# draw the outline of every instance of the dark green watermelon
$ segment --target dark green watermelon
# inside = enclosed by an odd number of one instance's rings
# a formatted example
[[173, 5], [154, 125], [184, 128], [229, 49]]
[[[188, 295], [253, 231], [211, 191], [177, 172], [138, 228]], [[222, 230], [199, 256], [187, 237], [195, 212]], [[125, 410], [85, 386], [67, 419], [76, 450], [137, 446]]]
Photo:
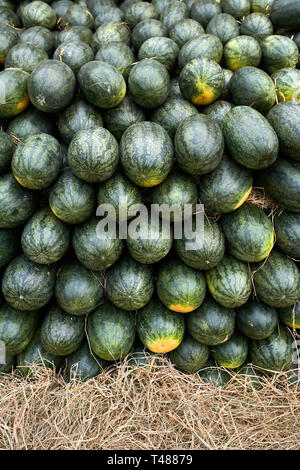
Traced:
[[230, 40], [225, 44], [224, 49], [224, 58], [226, 65], [230, 70], [235, 71], [245, 66], [252, 66], [256, 67], [260, 64], [262, 55], [262, 51], [259, 43], [254, 37], [248, 36], [242, 35], [244, 36], [238, 36]]
[[68, 28], [74, 26], [84, 26], [90, 28], [92, 31], [94, 27], [94, 18], [90, 11], [86, 7], [82, 5], [72, 4], [63, 16], [60, 25], [63, 28]]
[[221, 0], [221, 5], [223, 12], [227, 13], [238, 19], [242, 19], [245, 16], [249, 15], [249, 14], [251, 10], [251, 4], [250, 0]]
[[16, 13], [10, 9], [3, 6], [3, 7], [0, 8], [0, 25], [10, 25], [16, 28], [20, 28], [21, 24], [20, 19]]
[[227, 101], [219, 100], [217, 100], [208, 106], [203, 110], [203, 114], [204, 114], [208, 116], [221, 127], [224, 119], [226, 115], [234, 106], [233, 104]]
[[164, 103], [153, 111], [150, 116], [151, 121], [155, 122], [159, 124], [166, 129], [172, 139], [174, 139], [176, 131], [180, 123], [185, 119], [190, 116], [198, 113], [197, 109], [189, 102], [181, 98], [176, 97], [172, 97], [167, 99]]
[[42, 26], [32, 26], [34, 27], [27, 28], [20, 31], [19, 36], [19, 43], [25, 43], [40, 47], [43, 49], [49, 54], [53, 51], [55, 42], [54, 41], [54, 35], [46, 28]]
[[145, 114], [142, 108], [140, 108], [130, 97], [125, 97], [123, 101], [117, 106], [113, 108], [105, 110], [103, 116], [105, 121], [105, 125], [108, 130], [114, 135], [117, 140], [120, 140], [125, 130], [133, 124], [146, 120]]
[[56, 272], [56, 266], [53, 264], [48, 266], [35, 263], [30, 260], [23, 255], [19, 255], [9, 263], [4, 273], [2, 281], [2, 288], [3, 294], [7, 302], [14, 308], [22, 310], [36, 310], [44, 306], [53, 296]]
[[1, 128], [0, 130], [0, 173], [2, 173], [7, 170], [8, 170], [10, 166], [13, 153], [14, 153], [15, 147], [11, 139], [8, 134], [10, 133], [5, 133]]
[[251, 36], [260, 41], [269, 36], [273, 34], [273, 24], [265, 14], [261, 13], [252, 13], [245, 18], [242, 22], [240, 28], [240, 34], [243, 35]]
[[96, 29], [102, 24], [112, 22], [122, 22], [124, 19], [124, 12], [119, 8], [118, 8], [111, 6], [106, 6], [108, 7], [103, 7], [103, 8], [99, 14], [95, 17], [95, 29]]
[[248, 343], [246, 338], [242, 335], [236, 332], [230, 337], [230, 339], [224, 343], [214, 346], [212, 350], [212, 355], [215, 361], [220, 365], [229, 369], [234, 369], [241, 366], [245, 361], [247, 357], [248, 353]]
[[300, 6], [298, 0], [274, 0], [272, 3], [270, 13], [270, 18], [273, 24], [277, 27], [281, 27], [287, 29], [299, 29], [300, 25]]
[[176, 23], [170, 28], [169, 33], [169, 37], [181, 48], [186, 43], [192, 39], [200, 35], [206, 33], [203, 27], [200, 23], [195, 20], [187, 18]]
[[229, 373], [225, 370], [221, 368], [214, 366], [207, 366], [209, 367], [205, 367], [198, 372], [199, 377], [207, 384], [212, 385], [217, 388], [221, 388], [228, 383], [231, 377]]
[[29, 73], [31, 73], [38, 64], [45, 60], [48, 60], [48, 55], [45, 50], [37, 46], [30, 44], [24, 43], [20, 43], [11, 48], [9, 52], [7, 53], [5, 63], [5, 68], [16, 68], [21, 69]]
[[141, 46], [138, 53], [138, 58], [140, 61], [147, 58], [153, 58], [165, 66], [168, 70], [172, 70], [175, 67], [179, 50], [178, 45], [172, 39], [165, 37], [153, 37], [146, 40]]
[[167, 36], [168, 32], [168, 28], [159, 21], [155, 19], [145, 19], [137, 24], [132, 31], [132, 35], [131, 38], [134, 48], [138, 51], [141, 45], [148, 39], [152, 37], [160, 37]]
[[188, 11], [187, 7], [184, 2], [176, 0], [174, 0], [168, 5], [167, 5], [160, 15], [160, 20], [164, 26], [165, 26], [169, 29], [183, 19], [187, 18], [188, 16]]
[[51, 115], [44, 113], [32, 107], [27, 110], [23, 112], [10, 121], [7, 131], [7, 133], [20, 140], [22, 140], [27, 137], [43, 133], [50, 134], [54, 134], [55, 122]]
[[53, 58], [54, 59], [64, 63], [70, 67], [75, 74], [77, 74], [82, 66], [86, 63], [92, 61], [94, 58], [94, 53], [91, 47], [85, 42], [81, 42], [77, 41], [75, 42], [67, 41], [69, 42], [64, 42], [58, 46], [54, 53]]
[[93, 36], [92, 41], [92, 46], [94, 50], [97, 50], [101, 47], [106, 45], [110, 42], [114, 41], [123, 42], [128, 45], [130, 45], [131, 34], [129, 26], [124, 22], [110, 22], [101, 25], [97, 29]]
[[288, 37], [279, 35], [271, 35], [264, 39], [261, 44], [262, 52], [262, 61], [263, 65], [270, 74], [275, 72], [283, 68], [289, 67], [293, 67], [297, 64], [298, 60], [298, 54], [299, 54], [297, 46], [293, 40]]
[[4, 64], [6, 57], [7, 54], [12, 47], [15, 46], [18, 41], [19, 38], [18, 33], [13, 27], [6, 25], [1, 25], [0, 28], [0, 64]]
[[240, 32], [239, 24], [236, 19], [232, 16], [226, 13], [219, 13], [212, 18], [209, 22], [206, 29], [206, 33], [214, 35], [219, 38], [224, 46], [229, 40], [239, 36]]
[[184, 44], [180, 51], [178, 55], [178, 64], [179, 68], [182, 68], [194, 59], [206, 58], [218, 63], [220, 62], [223, 54], [223, 48], [222, 43], [217, 36], [209, 34], [202, 34], [194, 38]]
[[248, 302], [236, 310], [237, 319], [236, 320], [237, 327], [240, 332], [249, 338], [257, 340], [261, 340], [269, 337], [278, 325], [278, 317], [275, 308], [269, 306], [261, 302], [258, 302], [254, 300], [249, 300]]
[[209, 354], [209, 350], [207, 346], [196, 341], [190, 336], [186, 335], [179, 346], [175, 349], [171, 351], [168, 355], [170, 359], [177, 369], [183, 372], [190, 373], [194, 373], [200, 370], [204, 366], [207, 361]]
[[300, 301], [298, 300], [295, 304], [289, 307], [283, 308], [279, 308], [278, 311], [278, 315], [280, 320], [287, 325], [292, 328], [299, 329], [300, 327]]
[[19, 249], [19, 230], [12, 228], [13, 229], [7, 228], [1, 228], [0, 231], [0, 268], [8, 263], [17, 253]]
[[106, 302], [88, 316], [88, 322], [87, 333], [91, 347], [94, 353], [102, 359], [109, 361], [115, 361], [127, 355], [130, 351], [134, 343], [135, 335], [135, 319], [133, 313], [119, 309], [109, 302]]
[[91, 45], [93, 35], [92, 31], [88, 28], [83, 26], [73, 26], [71, 27], [58, 32], [56, 38], [55, 43], [55, 47], [57, 47], [61, 44], [65, 42], [74, 41], [81, 41], [85, 42], [89, 45]]
[[96, 376], [100, 374], [101, 372], [108, 364], [106, 361], [96, 356], [92, 355], [88, 342], [84, 341], [78, 349], [72, 353], [67, 356], [67, 362], [66, 373], [68, 378], [73, 379], [78, 379], [84, 381]]
[[266, 14], [269, 14], [271, 6], [274, 1], [275, 0], [251, 0], [251, 6], [252, 12], [258, 12]]
[[276, 243], [280, 250], [292, 257], [298, 259], [300, 258], [300, 214], [285, 211], [279, 214], [274, 218], [274, 222], [276, 237]]
[[19, 114], [25, 110], [28, 106], [30, 102], [27, 89], [29, 74], [23, 70], [15, 69], [6, 69], [0, 73], [0, 88], [2, 91], [5, 90], [5, 100], [1, 99], [0, 102], [0, 118], [10, 118], [15, 116]]
[[229, 87], [230, 81], [232, 77], [234, 72], [231, 70], [223, 68], [224, 82], [224, 87], [222, 92], [220, 96], [220, 99], [225, 100], [229, 98]]
[[211, 19], [222, 12], [221, 4], [215, 0], [199, 0], [194, 2], [191, 8], [190, 13], [191, 17], [198, 22], [204, 27], [206, 28]]
[[26, 5], [22, 13], [22, 20], [25, 28], [28, 28], [32, 26], [41, 26], [51, 30], [55, 27], [57, 21], [57, 17], [54, 9], [47, 4], [43, 1], [34, 1]]
[[270, 76], [274, 82], [275, 87], [277, 95], [278, 102], [300, 100], [300, 70], [291, 67], [287, 67], [279, 70]]
[[295, 103], [293, 102], [284, 102], [278, 104], [271, 109], [267, 115], [267, 119], [274, 129], [279, 139], [280, 151], [285, 155], [296, 160], [300, 160], [300, 137], [299, 133], [300, 119], [300, 102]]
[[122, 42], [110, 42], [110, 43], [101, 47], [100, 48], [97, 53], [95, 59], [100, 61], [105, 62], [113, 66], [122, 74], [125, 79], [127, 79], [132, 65], [135, 61], [133, 53], [129, 46]]
[[154, 6], [145, 1], [141, 1], [139, 2], [135, 2], [124, 11], [125, 21], [130, 27], [130, 28], [134, 28], [139, 22], [148, 19], [157, 19], [159, 15]]

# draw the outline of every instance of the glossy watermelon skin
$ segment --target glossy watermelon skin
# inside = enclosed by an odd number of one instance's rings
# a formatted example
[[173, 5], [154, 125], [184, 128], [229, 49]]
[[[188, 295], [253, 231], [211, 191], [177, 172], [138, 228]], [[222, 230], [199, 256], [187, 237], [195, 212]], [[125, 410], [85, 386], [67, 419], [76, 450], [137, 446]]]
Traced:
[[76, 42], [65, 42], [59, 45], [55, 51], [52, 59], [58, 60], [64, 63], [70, 67], [75, 74], [77, 74], [82, 66], [86, 63], [94, 59], [94, 53], [91, 47], [85, 42]]
[[23, 255], [19, 255], [9, 263], [4, 273], [2, 281], [2, 289], [4, 297], [9, 304], [16, 309], [29, 311], [36, 310], [44, 306], [51, 298], [54, 292], [56, 269], [56, 265], [41, 265], [33, 262]]
[[278, 324], [278, 319], [276, 309], [256, 300], [249, 300], [248, 302], [236, 310], [236, 322], [238, 330], [244, 335], [250, 339], [261, 340], [269, 337], [274, 331]]
[[217, 388], [221, 388], [226, 385], [229, 381], [231, 377], [229, 373], [223, 369], [220, 368], [215, 366], [209, 366], [211, 367], [206, 367], [200, 370], [198, 373], [201, 378], [204, 382]]
[[93, 31], [94, 25], [94, 18], [90, 11], [83, 5], [78, 5], [74, 4], [71, 5], [63, 16], [61, 23], [62, 28], [67, 28], [73, 26], [78, 26], [78, 25], [87, 27]]
[[93, 312], [88, 318], [88, 322], [87, 333], [93, 352], [102, 359], [109, 361], [115, 361], [125, 356], [129, 353], [133, 346], [136, 332], [134, 314], [130, 312], [117, 308], [108, 301]]
[[265, 14], [261, 13], [252, 13], [246, 17], [243, 21], [241, 25], [240, 30], [241, 35], [251, 36], [260, 41], [269, 36], [273, 34], [273, 24]]
[[209, 296], [207, 297], [201, 306], [187, 316], [186, 326], [189, 333], [197, 342], [212, 346], [224, 343], [232, 336], [235, 328], [235, 318], [234, 311], [221, 305], [216, 302]]
[[43, 1], [35, 1], [26, 5], [22, 13], [22, 20], [26, 29], [32, 26], [41, 26], [51, 30], [55, 27], [57, 19], [56, 14], [53, 8], [52, 8]]
[[55, 43], [55, 47], [58, 47], [61, 43], [71, 41], [81, 41], [85, 42], [89, 45], [91, 45], [93, 35], [92, 31], [88, 28], [83, 26], [73, 26], [71, 27], [61, 31], [57, 34]]
[[180, 345], [176, 349], [172, 351], [168, 354], [169, 358], [176, 368], [183, 372], [190, 373], [194, 373], [200, 370], [205, 364], [209, 356], [209, 350], [207, 346], [197, 342], [193, 338], [188, 335], [186, 335]]
[[156, 186], [166, 178], [170, 171], [173, 163], [174, 151], [173, 144], [166, 130], [161, 126], [153, 122], [146, 121], [134, 124], [125, 131], [121, 139], [120, 146], [120, 158], [122, 166], [126, 175], [131, 181], [139, 186], [146, 187]]
[[0, 129], [0, 173], [6, 172], [5, 171], [9, 168], [11, 161], [15, 148], [12, 141], [7, 133]]
[[46, 60], [41, 63], [35, 68], [28, 81], [28, 89], [30, 100], [35, 107], [41, 111], [51, 113], [60, 111], [68, 105], [74, 97], [76, 90], [76, 81], [75, 76], [70, 67], [64, 63], [54, 59], [52, 60]]
[[289, 160], [282, 158], [278, 158], [276, 162], [269, 168], [259, 173], [256, 180], [258, 185], [262, 185], [264, 188], [266, 193], [273, 201], [277, 203], [283, 208], [293, 212], [300, 212], [300, 163], [293, 160]]
[[229, 93], [235, 105], [240, 106], [240, 105], [249, 106], [263, 114], [269, 111], [275, 103], [276, 97], [276, 92], [274, 84], [272, 80], [264, 71], [254, 67], [246, 66], [236, 71], [231, 80], [229, 86]]
[[300, 25], [300, 6], [297, 0], [287, 1], [289, 0], [274, 0], [271, 7], [270, 14], [270, 18], [273, 24], [277, 26], [277, 27], [281, 27], [287, 29], [298, 29]]
[[155, 353], [167, 353], [177, 348], [183, 340], [185, 327], [183, 316], [177, 312], [173, 312], [163, 306], [163, 304], [157, 300], [152, 300], [148, 305], [138, 312], [137, 321], [137, 332], [142, 343], [151, 351]]
[[198, 36], [205, 33], [203, 26], [198, 22], [190, 18], [186, 18], [176, 23], [170, 28], [169, 32], [169, 36], [181, 49], [185, 43]]
[[84, 129], [77, 132], [70, 143], [68, 149], [67, 161], [73, 173], [79, 178], [89, 183], [100, 182], [106, 180], [113, 174], [117, 167], [119, 160], [119, 150], [117, 141], [114, 137], [108, 130], [101, 127], [91, 129]]
[[223, 45], [224, 45], [231, 39], [238, 36], [240, 32], [239, 24], [234, 17], [226, 13], [219, 13], [212, 18], [208, 24], [206, 29], [206, 33], [214, 35], [219, 38]]
[[129, 46], [130, 44], [130, 36], [131, 38], [130, 28], [123, 22], [110, 22], [99, 26], [93, 36], [91, 44], [94, 50], [98, 50], [101, 47], [106, 45], [110, 42], [115, 41], [123, 42]]
[[271, 35], [264, 39], [261, 44], [262, 50], [262, 62], [267, 71], [271, 74], [283, 68], [288, 67], [293, 67], [297, 64], [298, 60], [298, 54], [299, 54], [297, 46], [293, 40], [285, 36], [277, 35]]
[[100, 47], [96, 55], [95, 59], [104, 62], [108, 63], [117, 68], [117, 69], [123, 76], [126, 80], [128, 78], [131, 67], [135, 60], [133, 52], [125, 43], [119, 42], [111, 42], [104, 46]]
[[48, 55], [45, 50], [37, 46], [30, 45], [25, 43], [20, 43], [11, 48], [6, 57], [5, 64], [5, 68], [16, 68], [21, 69], [29, 73], [31, 73], [38, 64], [43, 61], [48, 59]]
[[44, 207], [37, 211], [26, 224], [22, 232], [21, 241], [23, 253], [32, 261], [41, 264], [50, 264], [59, 260], [67, 252], [70, 242], [70, 231], [68, 227], [53, 214], [49, 207]]
[[[215, 220], [204, 215], [204, 221], [203, 232], [197, 233], [195, 219], [193, 219], [192, 224], [193, 233], [195, 233], [194, 237], [190, 239], [187, 239], [184, 233], [181, 239], [176, 239], [174, 245], [175, 245], [175, 249], [180, 259], [189, 266], [201, 270], [210, 270], [220, 263], [224, 255], [225, 245], [224, 236]], [[192, 249], [190, 249], [189, 242], [193, 243]]]
[[253, 340], [249, 342], [249, 350], [251, 361], [256, 366], [272, 371], [288, 370], [290, 367], [292, 362], [293, 346], [293, 339], [288, 329], [280, 325], [269, 337], [263, 340]]
[[5, 103], [0, 103], [0, 118], [10, 118], [15, 116], [19, 114], [25, 110], [28, 106], [30, 102], [29, 99], [27, 85], [28, 87], [28, 82], [29, 74], [23, 70], [15, 69], [8, 69], [0, 72], [0, 84], [1, 90], [5, 90]]
[[56, 356], [63, 356], [73, 353], [80, 345], [84, 337], [84, 329], [85, 321], [83, 317], [73, 316], [65, 312], [57, 305], [53, 305], [49, 310], [43, 321], [41, 329], [41, 343], [47, 352]]
[[115, 137], [119, 141], [126, 130], [129, 127], [133, 124], [147, 120], [143, 109], [138, 106], [132, 99], [126, 96], [122, 102], [117, 106], [111, 109], [105, 110], [103, 115], [106, 127]]
[[135, 2], [124, 11], [125, 19], [126, 22], [132, 30], [140, 21], [147, 19], [157, 19], [159, 15], [154, 6], [146, 2]]
[[0, 268], [8, 263], [17, 253], [19, 249], [19, 233], [18, 229], [12, 229], [0, 228], [0, 244], [1, 248], [0, 253]]
[[19, 38], [18, 35], [17, 31], [15, 31], [12, 27], [5, 25], [1, 25], [0, 28], [0, 64], [4, 64], [6, 56], [10, 49], [17, 43]]
[[46, 28], [41, 26], [34, 26], [27, 29], [20, 31], [19, 38], [19, 43], [26, 43], [43, 48], [49, 55], [53, 51], [54, 47], [54, 38], [53, 33]]
[[8, 173], [0, 176], [0, 228], [10, 228], [18, 226], [24, 223], [33, 213], [37, 207], [39, 198], [37, 194], [19, 185], [15, 179], [12, 173]]
[[222, 43], [218, 37], [210, 34], [202, 34], [197, 37], [192, 39], [184, 44], [180, 51], [178, 55], [178, 62], [179, 68], [182, 68], [194, 59], [206, 58], [215, 62], [220, 63], [223, 53], [223, 48]]
[[7, 303], [4, 303], [0, 308], [0, 340], [4, 342], [7, 354], [15, 355], [18, 354], [24, 350], [33, 336], [39, 321], [39, 313], [36, 311], [29, 312], [15, 309]]
[[184, 98], [196, 105], [207, 105], [219, 98], [224, 88], [224, 74], [220, 66], [213, 61], [206, 58], [197, 58], [186, 64], [180, 73], [179, 78], [179, 84], [181, 92]]
[[72, 224], [81, 223], [90, 217], [94, 212], [96, 201], [96, 197], [95, 190], [92, 185], [81, 180], [74, 175], [69, 168], [65, 168], [61, 173], [55, 183], [52, 187], [49, 194], [49, 205], [53, 213], [60, 219], [65, 222]]
[[254, 169], [261, 169], [269, 167], [277, 159], [279, 148], [279, 143], [277, 135], [267, 120], [257, 111], [248, 106], [238, 106], [234, 108], [225, 116], [222, 128], [226, 145], [231, 156], [239, 163], [247, 168]]
[[204, 203], [205, 207], [215, 213], [227, 213], [235, 210], [242, 205], [249, 195], [252, 189], [253, 182], [253, 178], [251, 170], [241, 166], [234, 160], [228, 156], [224, 155], [221, 162], [215, 170], [201, 178], [201, 183], [199, 186], [199, 194], [201, 202]]
[[280, 149], [283, 155], [296, 160], [300, 160], [300, 141], [299, 137], [300, 115], [300, 102], [295, 103], [293, 102], [284, 102], [278, 104], [271, 109], [267, 115], [267, 119], [274, 129], [279, 139]]
[[207, 115], [222, 128], [222, 124], [224, 119], [226, 115], [234, 106], [233, 104], [227, 101], [219, 100], [217, 100], [208, 106], [203, 110], [203, 114]]
[[250, 297], [252, 290], [252, 285], [251, 278], [247, 264], [234, 258], [234, 257], [226, 255], [218, 265], [211, 270], [206, 272], [206, 278], [208, 289], [216, 301], [225, 307], [232, 308], [239, 307], [245, 303]]
[[299, 299], [300, 293], [300, 275], [296, 265], [293, 261], [277, 250], [272, 250], [266, 262], [257, 265], [253, 265], [253, 276], [256, 292], [259, 298], [268, 305], [278, 308], [282, 308], [291, 306]]
[[56, 178], [62, 166], [62, 153], [60, 144], [54, 137], [48, 134], [36, 134], [38, 135], [29, 136], [20, 142], [15, 151], [12, 160], [12, 170], [15, 178], [21, 185], [29, 189], [42, 189], [48, 187]]
[[168, 96], [170, 89], [170, 77], [166, 68], [161, 63], [156, 60], [150, 58], [148, 59], [144, 59], [137, 63], [130, 71], [128, 82], [128, 90], [131, 98], [140, 106], [147, 109], [154, 108], [164, 103]]
[[279, 249], [291, 257], [296, 259], [300, 258], [300, 214], [284, 211], [283, 213], [279, 214], [274, 218], [274, 222], [276, 237], [276, 243]]
[[163, 10], [159, 18], [163, 25], [167, 27], [169, 29], [183, 19], [187, 18], [188, 16], [188, 11], [187, 6], [183, 2], [175, 0]]
[[221, 5], [215, 1], [212, 0], [210, 1], [205, 0], [205, 1], [194, 2], [191, 7], [190, 14], [192, 18], [199, 22], [202, 26], [206, 28], [210, 20], [222, 12]]
[[247, 357], [248, 353], [248, 342], [246, 338], [238, 332], [234, 332], [230, 339], [224, 343], [214, 346], [212, 350], [212, 355], [215, 361], [221, 366], [225, 367], [229, 369], [234, 369], [241, 366], [245, 361]]
[[77, 379], [83, 381], [87, 380], [96, 376], [100, 374], [103, 369], [108, 365], [108, 362], [98, 357], [93, 357], [92, 355], [87, 340], [81, 344], [81, 345], [77, 350], [70, 354], [67, 358], [67, 366], [66, 370], [67, 378], [73, 379]]
[[141, 60], [154, 57], [159, 62], [165, 66], [168, 70], [172, 70], [175, 67], [179, 50], [178, 45], [172, 39], [165, 37], [153, 37], [148, 39], [143, 43], [139, 49], [138, 55], [138, 59]]
[[143, 307], [150, 301], [154, 291], [154, 281], [151, 266], [139, 263], [127, 255], [125, 256], [107, 271], [107, 278], [106, 289], [109, 300], [118, 308], [130, 311], [133, 311]]
[[172, 139], [174, 139], [177, 129], [180, 123], [185, 119], [190, 116], [198, 113], [197, 109], [189, 102], [181, 98], [176, 97], [172, 97], [167, 99], [164, 103], [153, 111], [150, 116], [151, 121], [155, 122], [165, 128], [169, 134]]
[[300, 301], [298, 300], [295, 304], [291, 306], [286, 308], [282, 308], [278, 309], [278, 315], [280, 320], [287, 325], [292, 328], [299, 329], [300, 327]]
[[266, 258], [272, 249], [274, 244], [274, 233], [272, 223], [262, 209], [250, 203], [246, 202], [234, 212], [227, 214], [222, 218], [222, 229], [225, 235], [227, 246], [231, 254], [237, 258], [247, 262], [257, 262]]
[[205, 278], [202, 272], [196, 270], [186, 265], [175, 258], [167, 261], [162, 265], [158, 272], [156, 287], [158, 295], [162, 303], [168, 308], [173, 311], [181, 313], [185, 313], [193, 311], [201, 305], [205, 297], [206, 289], [206, 285]]
[[55, 296], [59, 305], [64, 311], [73, 316], [81, 316], [93, 311], [102, 300], [104, 292], [103, 284], [105, 283], [101, 273], [92, 272], [84, 267], [77, 261], [73, 260], [73, 261], [65, 263], [59, 272], [56, 280], [55, 289]]
[[226, 67], [233, 71], [235, 71], [245, 66], [252, 66], [256, 67], [260, 64], [262, 56], [261, 48], [259, 42], [253, 37], [243, 35], [245, 36], [238, 36], [234, 38], [227, 42], [224, 48], [224, 56]]
[[196, 174], [200, 175], [208, 173], [212, 171], [217, 167], [221, 160], [224, 152], [224, 139], [220, 127], [213, 120], [206, 116], [200, 114], [194, 115], [187, 118], [178, 126], [175, 137], [175, 153], [179, 166], [186, 172], [194, 175]]
[[274, 83], [276, 89], [277, 97], [278, 102], [291, 101], [300, 99], [300, 70], [288, 67], [281, 69], [274, 73], [271, 77]]
[[27, 137], [42, 133], [49, 134], [53, 134], [54, 132], [55, 122], [51, 115], [42, 112], [32, 107], [27, 110], [23, 112], [10, 121], [7, 131], [8, 134], [11, 134], [17, 138], [17, 139], [22, 140]]

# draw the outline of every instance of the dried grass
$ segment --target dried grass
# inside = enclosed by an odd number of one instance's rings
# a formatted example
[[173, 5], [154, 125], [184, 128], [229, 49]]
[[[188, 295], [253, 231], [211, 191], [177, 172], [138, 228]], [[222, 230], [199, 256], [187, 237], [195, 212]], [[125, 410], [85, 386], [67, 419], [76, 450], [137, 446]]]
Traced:
[[107, 450], [216, 449], [298, 449], [300, 440], [300, 395], [296, 388], [289, 387], [285, 374], [279, 374], [265, 380], [261, 391], [247, 387], [243, 378], [236, 376], [221, 390], [206, 384], [196, 375], [185, 375], [177, 371], [165, 359], [154, 369], [149, 364], [141, 368], [128, 369], [125, 362], [105, 371], [99, 376], [86, 382], [73, 381], [68, 383], [48, 370], [36, 367], [33, 380], [22, 379], [17, 374], [0, 377], [0, 449], [103, 449]]

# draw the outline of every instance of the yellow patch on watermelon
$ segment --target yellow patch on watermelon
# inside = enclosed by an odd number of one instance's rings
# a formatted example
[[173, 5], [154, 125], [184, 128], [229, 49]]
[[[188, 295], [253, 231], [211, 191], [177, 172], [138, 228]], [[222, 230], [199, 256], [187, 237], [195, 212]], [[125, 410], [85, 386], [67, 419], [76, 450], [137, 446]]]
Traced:
[[161, 183], [161, 180], [158, 180], [154, 179], [152, 180], [146, 180], [142, 182], [144, 183], [142, 183], [144, 187], [150, 187], [155, 186]]
[[20, 113], [24, 110], [26, 109], [30, 102], [29, 96], [27, 95], [25, 99], [17, 104], [17, 112]]
[[289, 322], [282, 320], [280, 320], [288, 326], [292, 328], [299, 329], [300, 329], [300, 324], [296, 324], [296, 323]]
[[252, 190], [252, 185], [250, 188], [245, 194], [242, 198], [234, 208], [233, 210], [235, 210], [239, 208], [248, 198]]
[[239, 366], [234, 365], [234, 367], [232, 364], [222, 363], [223, 364], [218, 364], [227, 369], [234, 369], [240, 366], [241, 365], [243, 364], [237, 365]]
[[180, 313], [187, 313], [192, 311], [196, 309], [198, 307], [189, 306], [185, 306], [178, 304], [170, 304], [168, 308], [173, 311]]
[[166, 353], [171, 351], [175, 349], [179, 346], [180, 342], [176, 339], [170, 338], [161, 338], [147, 345], [147, 347], [151, 352], [158, 353]]
[[199, 81], [196, 82], [196, 88], [198, 89], [199, 93], [198, 95], [192, 98], [192, 102], [197, 105], [207, 105], [213, 102], [216, 98], [214, 90], [212, 88], [208, 86], [204, 83], [199, 80]]
[[16, 180], [21, 186], [26, 187], [19, 178], [17, 178], [14, 174], [14, 176]]
[[54, 215], [59, 218], [58, 214], [56, 213], [54, 209], [51, 205], [49, 202], [49, 204], [50, 208]]
[[272, 237], [270, 245], [270, 247], [264, 255], [257, 260], [257, 262], [262, 260], [268, 257], [268, 256], [272, 250], [272, 247], [273, 249], [275, 239], [274, 235], [274, 231], [272, 231]]

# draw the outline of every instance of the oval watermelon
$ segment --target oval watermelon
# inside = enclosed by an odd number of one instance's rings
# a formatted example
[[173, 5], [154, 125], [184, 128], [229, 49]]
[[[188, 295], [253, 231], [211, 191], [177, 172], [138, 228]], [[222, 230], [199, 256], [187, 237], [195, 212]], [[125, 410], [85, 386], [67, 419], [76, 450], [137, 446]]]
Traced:
[[292, 328], [299, 329], [300, 327], [300, 302], [299, 300], [295, 303], [296, 304], [286, 308], [282, 308], [278, 309], [278, 315], [280, 320], [287, 325]]
[[81, 381], [87, 380], [100, 374], [103, 369], [108, 365], [108, 362], [98, 357], [93, 356], [90, 350], [88, 342], [84, 341], [78, 349], [72, 353], [67, 356], [67, 365], [66, 370], [67, 378], [73, 379], [77, 379]]
[[113, 108], [105, 110], [103, 114], [106, 128], [114, 135], [117, 140], [120, 140], [125, 130], [133, 124], [147, 120], [143, 109], [138, 106], [131, 98], [125, 97], [123, 101], [117, 106]]
[[236, 332], [230, 337], [230, 339], [224, 343], [215, 346], [212, 350], [212, 355], [215, 361], [220, 365], [229, 369], [234, 369], [241, 366], [245, 361], [247, 357], [248, 353], [248, 343], [246, 338], [242, 335]]
[[294, 258], [300, 258], [300, 214], [285, 211], [279, 214], [274, 218], [274, 222], [276, 237], [276, 243], [280, 250], [290, 256]]
[[259, 43], [254, 37], [248, 36], [242, 35], [244, 36], [238, 36], [230, 40], [225, 44], [224, 49], [224, 57], [227, 68], [233, 71], [239, 70], [241, 68], [247, 66], [252, 66], [256, 67], [260, 64], [262, 56], [262, 51]]
[[1, 94], [5, 93], [5, 100], [1, 99], [0, 106], [0, 118], [10, 118], [15, 116], [23, 112], [28, 106], [30, 102], [28, 94], [28, 84], [29, 74], [23, 70], [16, 69], [12, 68], [13, 69], [7, 69], [1, 72], [0, 73], [0, 84]]
[[206, 29], [206, 33], [214, 35], [219, 38], [223, 45], [224, 45], [230, 40], [240, 35], [240, 30], [239, 25], [234, 17], [226, 13], [219, 13], [212, 18], [208, 24]]
[[278, 104], [271, 109], [267, 115], [267, 119], [274, 129], [278, 137], [281, 153], [295, 160], [300, 160], [300, 141], [299, 136], [300, 114], [300, 102], [284, 102]]
[[177, 369], [183, 372], [190, 373], [194, 373], [200, 370], [205, 364], [209, 356], [209, 350], [207, 346], [196, 341], [188, 335], [186, 335], [179, 346], [174, 350], [169, 353], [168, 356]]
[[243, 334], [249, 338], [257, 340], [261, 340], [269, 337], [278, 325], [278, 317], [275, 308], [269, 306], [263, 303], [252, 300], [249, 300], [246, 304], [237, 309], [236, 314], [237, 314], [237, 318], [236, 322], [238, 330]]

